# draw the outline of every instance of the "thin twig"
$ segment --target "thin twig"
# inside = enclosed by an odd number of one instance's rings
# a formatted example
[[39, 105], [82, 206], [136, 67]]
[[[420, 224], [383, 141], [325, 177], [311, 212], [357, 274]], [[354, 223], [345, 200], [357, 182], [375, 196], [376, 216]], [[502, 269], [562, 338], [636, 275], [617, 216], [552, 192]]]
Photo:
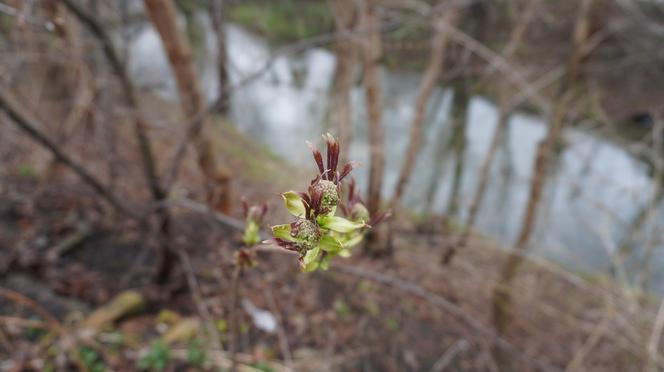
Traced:
[[[147, 125], [141, 110], [136, 88], [128, 75], [126, 61], [122, 60], [113, 45], [111, 37], [101, 24], [92, 15], [88, 14], [72, 0], [61, 0], [66, 6], [89, 30], [100, 42], [104, 53], [116, 77], [120, 83], [126, 103], [134, 111], [134, 130], [142, 163], [143, 173], [153, 198], [158, 204], [167, 197], [167, 190], [160, 184], [155, 158], [147, 131]], [[160, 263], [155, 280], [162, 285], [168, 278], [173, 268], [175, 258], [169, 245], [172, 239], [171, 228], [171, 216], [166, 208], [158, 208], [156, 211], [158, 216], [161, 236]]]
[[[225, 371], [230, 368], [232, 363], [231, 360], [230, 353], [228, 352], [217, 350], [206, 350], [207, 354], [213, 366], [220, 367]], [[255, 368], [256, 359], [254, 355], [249, 354], [237, 353], [238, 365], [238, 370], [245, 372], [249, 371], [254, 372], [259, 371], [259, 369]], [[184, 348], [173, 348], [171, 351], [175, 359], [186, 361], [187, 359], [188, 350]], [[271, 360], [266, 363], [269, 365], [270, 369], [276, 372], [286, 372], [290, 370], [278, 361], [274, 360]]]
[[289, 345], [287, 336], [284, 325], [283, 318], [279, 310], [271, 288], [269, 283], [266, 283], [266, 286], [264, 287], [264, 291], [268, 306], [277, 319], [278, 323], [277, 331], [279, 344], [284, 357], [286, 366], [293, 371], [293, 361], [292, 356]]
[[473, 318], [465, 311], [456, 305], [444, 298], [421, 287], [414, 283], [410, 282], [394, 277], [357, 267], [335, 264], [330, 270], [371, 280], [380, 284], [386, 285], [421, 298], [426, 301], [446, 311], [456, 318], [459, 319], [479, 334], [492, 340], [496, 344], [535, 366], [547, 371], [560, 371], [560, 369], [554, 366], [548, 365], [536, 360], [520, 351], [511, 343], [501, 336], [492, 331], [490, 327]]
[[45, 30], [50, 32], [54, 30], [54, 26], [52, 22], [48, 21], [43, 21], [32, 16], [30, 16], [4, 3], [0, 3], [0, 12], [11, 17], [16, 17], [20, 21], [25, 22], [44, 29]]
[[658, 370], [659, 352], [659, 346], [661, 339], [662, 331], [664, 327], [664, 300], [662, 300], [660, 304], [656, 319], [655, 320], [652, 333], [649, 340], [647, 348], [648, 354], [648, 360], [647, 371], [653, 371], [653, 372]]
[[21, 327], [25, 328], [29, 328], [46, 329], [51, 327], [42, 321], [32, 319], [28, 319], [10, 316], [0, 316], [0, 323], [8, 325]]
[[231, 365], [230, 372], [237, 372], [237, 363], [238, 365], [237, 355], [239, 347], [239, 319], [238, 315], [239, 305], [239, 279], [242, 272], [242, 266], [236, 263], [232, 278], [230, 319], [231, 323], [230, 325], [231, 337], [231, 347], [230, 351], [231, 355]]
[[23, 107], [11, 97], [10, 93], [4, 88], [0, 88], [0, 109], [4, 110], [16, 125], [20, 129], [27, 133], [31, 138], [49, 150], [56, 159], [76, 173], [82, 180], [90, 186], [117, 211], [128, 216], [135, 218], [141, 218], [140, 214], [124, 206], [115, 195], [89, 172], [60, 149], [60, 147], [46, 136], [39, 128], [45, 127], [33, 119], [27, 113], [27, 109]]
[[177, 200], [171, 201], [170, 200], [169, 205], [182, 207], [189, 210], [206, 215], [222, 225], [232, 228], [238, 231], [244, 231], [245, 225], [243, 221], [234, 218], [222, 213], [214, 211], [206, 205], [187, 198], [178, 198]]
[[46, 252], [46, 260], [50, 262], [55, 262], [62, 255], [68, 254], [75, 249], [80, 246], [94, 234], [94, 231], [90, 225], [86, 223], [82, 223], [77, 226], [76, 230]]
[[134, 128], [139, 145], [145, 176], [150, 187], [154, 199], [159, 200], [164, 199], [166, 194], [159, 182], [156, 170], [155, 160], [152, 149], [146, 130], [146, 125], [140, 109], [136, 90], [128, 74], [126, 64], [120, 57], [113, 45], [111, 38], [102, 25], [92, 16], [88, 14], [78, 5], [72, 0], [61, 0], [65, 5], [88, 29], [98, 40], [101, 43], [104, 54], [110, 65], [112, 70], [119, 81], [123, 90], [123, 96], [126, 102], [135, 112], [135, 117]]
[[[230, 95], [234, 91], [249, 85], [271, 69], [280, 57], [301, 53], [312, 47], [322, 46], [340, 40], [349, 39], [375, 31], [372, 29], [365, 28], [350, 31], [327, 33], [298, 41], [280, 48], [273, 53], [272, 57], [267, 61], [258, 69], [252, 73], [244, 77], [234, 84], [230, 84], [226, 87], [220, 88], [219, 95], [221, 97]], [[188, 145], [203, 124], [204, 120], [208, 115], [217, 110], [219, 105], [222, 100], [217, 99], [205, 108], [187, 119], [185, 124], [186, 130], [185, 136], [182, 137], [178, 143], [170, 166], [165, 179], [164, 185], [166, 190], [170, 190], [178, 175], [180, 167]], [[381, 33], [386, 33], [395, 29], [401, 22], [391, 22], [385, 24], [377, 30]], [[422, 15], [417, 18], [424, 18]]]
[[597, 344], [606, 331], [614, 312], [614, 305], [611, 297], [607, 296], [606, 308], [601, 321], [593, 330], [584, 343], [579, 349], [565, 370], [566, 372], [579, 371], [583, 370], [583, 362], [588, 354]]
[[[513, 86], [518, 87], [525, 92], [531, 99], [545, 114], [549, 112], [551, 108], [550, 102], [538, 92], [528, 80], [517, 66], [515, 66], [507, 60], [500, 54], [494, 51], [476, 39], [453, 25], [447, 23], [444, 26], [455, 41], [492, 65], [503, 73], [505, 77]], [[410, 18], [409, 23], [414, 23], [418, 21]]]
[[431, 368], [431, 372], [443, 372], [449, 365], [459, 353], [465, 351], [469, 345], [467, 341], [462, 338], [449, 348], [444, 353]]
[[4, 330], [0, 327], [0, 344], [4, 347], [7, 352], [11, 353], [15, 350], [15, 346], [14, 344], [9, 338]]
[[182, 248], [178, 248], [177, 253], [187, 280], [188, 286], [199, 313], [205, 322], [207, 332], [211, 338], [213, 345], [216, 350], [222, 350], [221, 340], [217, 331], [211, 314], [208, 308], [202, 299], [200, 291], [200, 287], [189, 257], [186, 251]]
[[37, 314], [47, 321], [50, 328], [58, 334], [64, 334], [65, 330], [61, 323], [38, 303], [37, 302], [18, 292], [6, 288], [0, 287], [0, 295], [18, 304], [31, 309]]

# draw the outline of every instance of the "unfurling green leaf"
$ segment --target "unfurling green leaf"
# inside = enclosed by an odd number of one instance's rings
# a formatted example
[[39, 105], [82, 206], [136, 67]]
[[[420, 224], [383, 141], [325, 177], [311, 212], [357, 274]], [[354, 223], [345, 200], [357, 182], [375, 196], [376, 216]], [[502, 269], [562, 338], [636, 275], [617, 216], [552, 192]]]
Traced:
[[344, 248], [351, 248], [355, 246], [360, 243], [363, 239], [365, 235], [360, 233], [352, 236], [346, 239], [342, 239], [341, 242]]
[[320, 247], [315, 247], [306, 253], [303, 259], [303, 272], [310, 272], [315, 271], [318, 267], [319, 263], [319, 259], [322, 252]]
[[367, 226], [364, 222], [354, 222], [341, 217], [335, 216], [328, 216], [324, 215], [317, 218], [317, 222], [321, 228], [330, 230], [342, 233], [347, 233], [361, 228]]
[[331, 255], [328, 255], [321, 260], [319, 266], [320, 269], [325, 271], [329, 269], [330, 262], [332, 257]]
[[296, 193], [292, 191], [289, 191], [282, 194], [284, 201], [286, 207], [290, 213], [297, 217], [305, 217], [306, 211], [304, 203], [301, 197]]
[[260, 228], [258, 224], [254, 220], [250, 220], [245, 227], [243, 238], [243, 243], [247, 246], [252, 246], [258, 244], [260, 241], [260, 237], [259, 232]]
[[289, 224], [282, 224], [284, 225], [280, 225], [272, 226], [272, 233], [274, 238], [276, 238], [288, 241], [294, 241], [294, 239], [291, 234], [291, 225]]
[[356, 202], [352, 207], [351, 212], [352, 220], [357, 221], [363, 221], [361, 220], [368, 221], [370, 218], [370, 214], [367, 208], [360, 202]]
[[[351, 177], [348, 193], [348, 200], [344, 202], [342, 192], [342, 182], [357, 165], [349, 162], [339, 169], [339, 144], [330, 134], [323, 135], [327, 148], [327, 158], [325, 163], [322, 153], [309, 142], [319, 174], [310, 182], [307, 192], [300, 193], [289, 191], [282, 194], [286, 209], [293, 215], [297, 217], [295, 221], [288, 225], [272, 226], [272, 232], [276, 243], [284, 249], [298, 253], [302, 271], [309, 272], [328, 269], [333, 259], [338, 256], [347, 257], [351, 256], [351, 248], [359, 244], [371, 226], [367, 225], [367, 220], [375, 224], [379, 216], [372, 216], [362, 202], [354, 182]], [[345, 218], [335, 216], [339, 206]], [[260, 212], [264, 214], [264, 207]]]
[[330, 235], [326, 235], [321, 238], [321, 239], [319, 244], [321, 249], [329, 253], [336, 253], [342, 250], [343, 249], [343, 245], [337, 239]]

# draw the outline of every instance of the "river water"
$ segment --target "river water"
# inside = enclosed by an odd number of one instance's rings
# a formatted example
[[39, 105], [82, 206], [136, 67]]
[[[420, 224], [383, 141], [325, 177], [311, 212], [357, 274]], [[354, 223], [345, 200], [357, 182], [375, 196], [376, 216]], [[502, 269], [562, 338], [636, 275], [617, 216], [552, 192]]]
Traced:
[[[607, 272], [611, 264], [610, 255], [615, 252], [627, 228], [638, 213], [650, 201], [654, 186], [645, 165], [630, 156], [621, 148], [590, 133], [568, 129], [566, 133], [566, 146], [554, 172], [549, 178], [533, 244], [533, 254], [554, 260], [571, 269], [592, 272]], [[328, 93], [334, 74], [335, 56], [326, 49], [315, 48], [299, 55], [278, 57], [267, 71], [251, 83], [233, 92], [231, 103], [232, 119], [240, 129], [284, 158], [314, 168], [305, 140], [320, 141], [320, 134], [327, 128]], [[519, 229], [529, 190], [529, 183], [537, 143], [545, 135], [545, 121], [540, 117], [516, 112], [510, 119], [510, 130], [492, 170], [492, 176], [478, 221], [478, 230], [507, 246], [513, 245]], [[439, 138], [449, 136], [450, 125], [447, 119], [453, 92], [440, 86], [433, 94], [425, 127], [424, 145], [405, 198], [406, 204], [415, 211], [427, 210], [426, 193], [432, 182], [438, 182], [432, 211], [446, 212], [453, 176], [455, 156], [435, 156]], [[382, 70], [381, 75], [384, 92], [384, 123], [388, 145], [385, 196], [389, 198], [394, 186], [408, 141], [408, 131], [420, 77], [418, 73]], [[459, 196], [461, 220], [465, 219], [467, 208], [477, 183], [478, 171], [495, 127], [497, 112], [494, 103], [482, 97], [471, 98], [467, 121], [467, 142]], [[141, 85], [168, 99], [177, 100], [177, 91], [158, 36], [149, 25], [143, 25], [129, 44], [130, 70], [133, 78]], [[227, 31], [231, 81], [236, 83], [260, 69], [272, 58], [272, 50], [264, 40], [232, 24]], [[358, 85], [352, 92], [354, 132], [350, 158], [368, 165], [368, 149], [362, 88]], [[206, 48], [197, 53], [202, 85], [209, 100], [216, 98], [217, 86], [214, 37], [206, 18], [200, 18], [201, 23], [207, 32]], [[651, 288], [662, 293], [664, 255], [657, 248], [650, 262], [652, 266]], [[366, 166], [356, 171], [358, 182], [365, 186], [367, 171]], [[627, 259], [627, 274], [633, 277], [635, 257]], [[438, 162], [443, 162], [440, 173], [433, 174]]]

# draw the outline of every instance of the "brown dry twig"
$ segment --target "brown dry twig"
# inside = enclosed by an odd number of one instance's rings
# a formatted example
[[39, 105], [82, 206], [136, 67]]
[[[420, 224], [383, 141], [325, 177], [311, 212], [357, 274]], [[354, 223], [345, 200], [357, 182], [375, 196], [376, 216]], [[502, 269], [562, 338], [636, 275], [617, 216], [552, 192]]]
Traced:
[[61, 0], [66, 7], [83, 23], [98, 40], [101, 43], [104, 54], [111, 66], [111, 68], [122, 86], [123, 96], [128, 106], [134, 110], [136, 115], [134, 128], [139, 145], [145, 175], [154, 198], [158, 200], [165, 198], [166, 194], [159, 182], [156, 170], [156, 167], [150, 142], [147, 135], [145, 121], [141, 114], [136, 90], [127, 72], [126, 64], [120, 58], [118, 53], [114, 47], [111, 38], [104, 28], [95, 18], [88, 14], [78, 5], [72, 0]]
[[648, 362], [647, 371], [657, 371], [660, 358], [659, 351], [659, 347], [661, 339], [662, 331], [664, 328], [664, 300], [662, 300], [653, 326], [653, 330], [649, 340], [647, 348], [648, 354]]
[[6, 324], [6, 325], [30, 328], [47, 329], [51, 327], [42, 321], [22, 318], [10, 316], [0, 316], [0, 323]]
[[[330, 270], [345, 274], [371, 280], [380, 284], [391, 286], [402, 291], [421, 298], [430, 303], [448, 312], [462, 321], [479, 334], [492, 340], [496, 344], [542, 370], [549, 371], [561, 371], [558, 368], [544, 364], [523, 353], [508, 341], [494, 332], [487, 326], [468, 315], [465, 311], [446, 299], [421, 287], [414, 283], [398, 278], [356, 267], [341, 265], [333, 265]], [[188, 199], [178, 199], [174, 204], [206, 215], [221, 224], [241, 231], [245, 228], [243, 222], [221, 213], [211, 211], [207, 206]], [[289, 254], [293, 253], [271, 245], [258, 245], [253, 249]]]
[[286, 365], [289, 369], [293, 370], [293, 362], [287, 335], [285, 330], [283, 318], [280, 312], [273, 294], [270, 284], [266, 282], [264, 289], [265, 296], [270, 310], [275, 316], [278, 322], [277, 331], [279, 344], [283, 355], [285, 360]]
[[28, 110], [17, 102], [13, 98], [6, 88], [0, 88], [0, 108], [10, 117], [17, 127], [23, 131], [34, 140], [49, 150], [56, 160], [68, 167], [90, 186], [117, 211], [125, 215], [135, 218], [141, 218], [140, 214], [124, 205], [120, 202], [119, 198], [81, 165], [75, 161], [68, 155], [54, 142], [45, 135], [41, 130], [44, 126], [28, 114]]
[[0, 295], [14, 302], [19, 305], [29, 308], [44, 319], [48, 323], [48, 327], [55, 332], [59, 334], [64, 334], [65, 330], [61, 323], [38, 303], [37, 302], [18, 292], [5, 288], [0, 287]]
[[566, 368], [565, 371], [583, 371], [583, 363], [585, 358], [597, 344], [606, 332], [612, 318], [614, 311], [614, 304], [611, 296], [607, 296], [606, 303], [606, 308], [601, 321], [595, 327], [584, 343], [579, 349]]
[[446, 311], [463, 322], [479, 334], [492, 340], [494, 344], [509, 352], [541, 370], [548, 371], [561, 371], [557, 367], [548, 365], [536, 360], [520, 351], [511, 343], [501, 336], [492, 331], [490, 327], [483, 324], [469, 315], [461, 308], [444, 298], [421, 287], [414, 283], [395, 277], [372, 271], [357, 267], [335, 264], [329, 270], [345, 274], [359, 277], [370, 280], [383, 285], [390, 286], [394, 288], [418, 297]]
[[238, 316], [240, 291], [239, 288], [239, 280], [242, 273], [242, 266], [237, 264], [236, 265], [233, 273], [231, 286], [232, 286], [231, 292], [230, 327], [231, 337], [230, 346], [231, 372], [236, 372], [237, 370], [238, 361], [237, 357], [239, 346], [239, 320]]
[[440, 372], [444, 371], [446, 367], [450, 364], [457, 355], [467, 349], [469, 345], [467, 341], [462, 339], [446, 350], [444, 354], [436, 361], [431, 369], [431, 372]]
[[189, 257], [186, 251], [182, 248], [178, 248], [177, 253], [182, 267], [186, 277], [188, 286], [200, 316], [205, 320], [205, 328], [211, 339], [214, 347], [217, 350], [222, 350], [222, 346], [220, 338], [215, 326], [213, 318], [206, 304], [203, 302], [199, 284]]

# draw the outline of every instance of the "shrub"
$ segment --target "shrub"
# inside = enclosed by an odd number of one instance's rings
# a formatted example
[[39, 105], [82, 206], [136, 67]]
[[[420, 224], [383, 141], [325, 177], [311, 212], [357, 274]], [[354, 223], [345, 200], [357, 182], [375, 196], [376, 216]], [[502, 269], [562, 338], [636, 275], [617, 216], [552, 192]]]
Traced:
[[[356, 166], [356, 162], [345, 164], [340, 172], [338, 171], [339, 145], [330, 134], [323, 135], [327, 148], [325, 164], [322, 154], [309, 142], [319, 173], [310, 183], [307, 192], [288, 191], [282, 194], [286, 209], [297, 219], [291, 223], [272, 226], [273, 238], [279, 246], [298, 253], [303, 272], [310, 272], [319, 269], [327, 269], [332, 258], [338, 256], [349, 257], [351, 248], [360, 243], [366, 233], [371, 226], [367, 223], [371, 216], [361, 200], [352, 178], [350, 184], [348, 202], [342, 203], [342, 182]], [[338, 206], [347, 218], [335, 216]], [[382, 215], [375, 219], [376, 223], [386, 215]]]

